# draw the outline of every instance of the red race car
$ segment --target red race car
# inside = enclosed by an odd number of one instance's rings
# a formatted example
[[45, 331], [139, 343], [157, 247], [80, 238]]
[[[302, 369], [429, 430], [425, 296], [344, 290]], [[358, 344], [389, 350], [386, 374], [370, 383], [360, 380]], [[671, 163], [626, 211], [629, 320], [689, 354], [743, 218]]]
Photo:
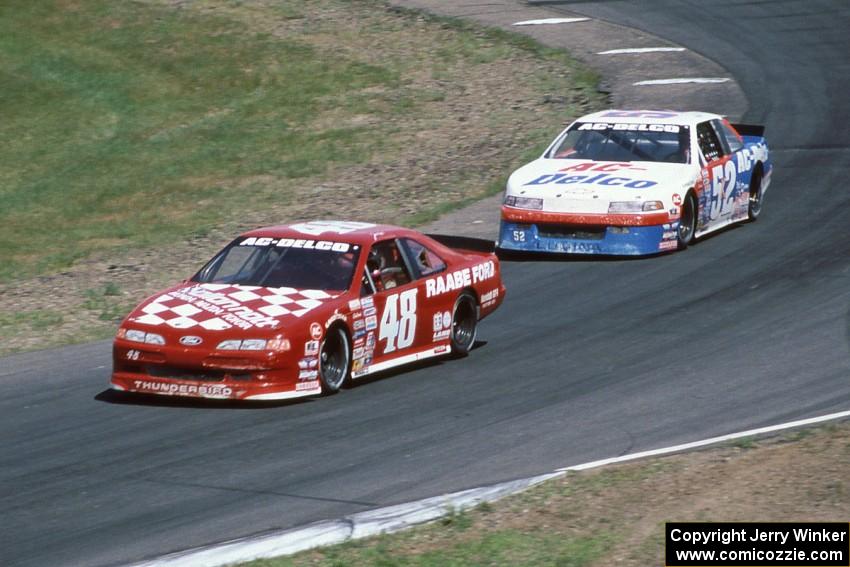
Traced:
[[114, 342], [112, 388], [137, 393], [225, 399], [275, 400], [335, 392], [350, 380], [405, 364], [445, 354], [466, 355], [475, 342], [478, 321], [493, 312], [502, 302], [505, 292], [496, 255], [461, 239], [442, 239], [445, 244], [418, 232], [397, 227], [354, 222], [319, 221], [253, 230], [239, 237], [208, 262], [194, 277], [146, 299], [122, 322]]

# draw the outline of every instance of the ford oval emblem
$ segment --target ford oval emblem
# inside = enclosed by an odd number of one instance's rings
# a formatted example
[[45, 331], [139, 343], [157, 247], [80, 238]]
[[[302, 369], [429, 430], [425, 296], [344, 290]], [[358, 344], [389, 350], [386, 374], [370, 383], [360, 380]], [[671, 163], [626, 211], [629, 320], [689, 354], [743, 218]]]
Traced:
[[197, 336], [182, 336], [179, 340], [180, 343], [187, 346], [195, 346], [200, 344], [204, 341], [201, 337]]

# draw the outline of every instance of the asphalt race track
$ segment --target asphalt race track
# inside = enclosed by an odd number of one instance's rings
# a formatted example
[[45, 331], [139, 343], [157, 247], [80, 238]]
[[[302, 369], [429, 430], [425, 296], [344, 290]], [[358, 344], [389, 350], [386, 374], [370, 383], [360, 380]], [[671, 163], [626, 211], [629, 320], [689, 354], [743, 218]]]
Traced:
[[110, 372], [108, 342], [0, 359], [0, 511], [0, 565], [106, 565], [140, 560], [165, 553], [456, 490], [550, 471], [559, 467], [850, 408], [850, 227], [850, 127], [850, 5], [845, 0], [749, 1], [649, 0], [563, 3], [570, 11], [635, 27], [666, 38], [722, 63], [742, 86], [751, 104], [745, 120], [766, 123], [776, 169], [761, 219], [697, 243], [685, 252], [646, 260], [514, 262], [503, 265], [509, 295], [504, 306], [481, 326], [482, 345], [466, 360], [438, 363], [370, 382], [333, 397], [301, 403], [255, 407], [171, 402], [112, 403], [104, 393]]

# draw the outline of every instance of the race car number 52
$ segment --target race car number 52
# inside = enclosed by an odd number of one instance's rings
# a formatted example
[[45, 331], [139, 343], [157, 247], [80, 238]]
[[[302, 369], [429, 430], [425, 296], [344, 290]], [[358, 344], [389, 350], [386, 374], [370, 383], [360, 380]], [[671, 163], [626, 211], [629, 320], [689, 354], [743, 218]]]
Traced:
[[398, 294], [394, 294], [387, 297], [381, 320], [379, 335], [379, 340], [387, 340], [383, 353], [389, 353], [399, 349], [408, 347], [413, 343], [416, 326], [416, 296], [419, 289], [415, 288]]

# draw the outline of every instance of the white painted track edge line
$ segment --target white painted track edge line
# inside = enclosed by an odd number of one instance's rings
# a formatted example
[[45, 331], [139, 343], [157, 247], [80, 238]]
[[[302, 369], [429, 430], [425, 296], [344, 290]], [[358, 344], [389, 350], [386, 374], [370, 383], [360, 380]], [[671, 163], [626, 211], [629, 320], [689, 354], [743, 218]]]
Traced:
[[587, 21], [591, 18], [581, 17], [577, 17], [573, 18], [552, 18], [529, 20], [512, 23], [513, 26], [542, 25], [552, 25], [583, 22]]
[[579, 471], [656, 456], [662, 456], [731, 441], [850, 417], [850, 410], [728, 434], [683, 444], [614, 457], [562, 468], [550, 473], [488, 486], [470, 489], [407, 503], [360, 512], [340, 519], [323, 521], [296, 528], [175, 553], [148, 561], [134, 563], [131, 567], [219, 567], [252, 560], [292, 554], [312, 548], [326, 546], [385, 533], [397, 532], [415, 525], [433, 521], [454, 511], [467, 509], [485, 502], [491, 502], [523, 491], [542, 482], [563, 476], [570, 471]]
[[738, 439], [757, 436], [779, 431], [841, 419], [850, 417], [850, 411], [843, 411], [826, 415], [789, 422], [715, 437], [688, 443], [614, 457], [559, 469], [559, 472], [587, 470], [607, 465], [636, 460], [650, 457], [667, 455], [718, 444]]
[[692, 78], [679, 78], [659, 79], [639, 81], [632, 84], [635, 86], [666, 85], [685, 84], [693, 83], [698, 84], [710, 84], [731, 82], [731, 78], [721, 77], [714, 78], [710, 77], [696, 77]]
[[597, 52], [597, 55], [635, 54], [655, 53], [672, 52], [682, 52], [687, 50], [683, 47], [645, 47], [643, 48], [628, 48], [614, 49]]

